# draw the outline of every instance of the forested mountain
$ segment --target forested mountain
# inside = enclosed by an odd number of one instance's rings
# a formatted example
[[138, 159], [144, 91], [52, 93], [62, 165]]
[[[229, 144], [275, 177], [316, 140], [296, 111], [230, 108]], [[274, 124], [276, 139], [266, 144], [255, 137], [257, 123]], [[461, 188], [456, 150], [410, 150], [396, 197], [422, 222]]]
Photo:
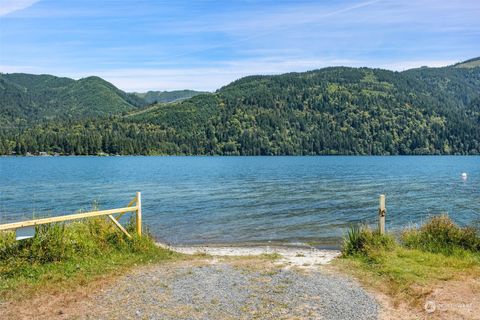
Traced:
[[133, 93], [137, 96], [144, 100], [147, 104], [160, 103], [165, 103], [174, 102], [187, 99], [195, 96], [199, 94], [205, 93], [205, 92], [190, 90], [177, 90], [173, 91], [149, 91], [145, 93]]
[[[202, 94], [180, 102], [150, 106], [106, 117], [68, 119], [60, 121], [49, 121], [19, 129], [4, 129], [0, 131], [0, 152], [6, 154], [15, 153], [19, 154], [45, 152], [67, 154], [142, 154], [273, 155], [364, 154], [480, 154], [480, 67], [476, 66], [480, 59], [474, 59], [444, 68], [419, 68], [402, 72], [365, 68], [332, 67], [308, 72], [269, 76], [252, 76], [239, 79], [213, 93]], [[18, 106], [28, 104], [29, 97], [18, 94]]]
[[77, 80], [46, 75], [19, 74], [0, 74], [0, 99], [1, 103], [0, 114], [0, 119], [19, 125], [43, 120], [75, 119], [110, 115], [133, 110], [147, 104], [142, 99], [132, 94], [125, 93], [106, 81], [98, 77], [90, 77]]

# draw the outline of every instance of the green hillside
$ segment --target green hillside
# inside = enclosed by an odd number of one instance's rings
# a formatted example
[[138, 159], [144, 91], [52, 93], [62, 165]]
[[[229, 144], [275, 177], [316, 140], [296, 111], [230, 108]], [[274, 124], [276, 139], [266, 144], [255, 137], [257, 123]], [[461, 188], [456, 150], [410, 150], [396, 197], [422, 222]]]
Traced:
[[[183, 101], [152, 106], [127, 113], [89, 119], [84, 118], [52, 122], [13, 133], [8, 130], [0, 131], [0, 152], [23, 154], [43, 151], [70, 154], [95, 154], [100, 153], [121, 154], [279, 155], [359, 154], [363, 155], [428, 154], [480, 154], [480, 67], [460, 68], [456, 65], [442, 68], [422, 68], [399, 72], [378, 69], [334, 67], [307, 72], [270, 76], [251, 76], [235, 81], [213, 93], [201, 94]], [[24, 97], [19, 94], [19, 102]]]
[[98, 77], [88, 77], [77, 81], [67, 78], [62, 78], [49, 75], [15, 74], [0, 74], [0, 99], [1, 103], [0, 118], [15, 123], [29, 123], [40, 120], [67, 119], [67, 118], [76, 119], [86, 117], [104, 116], [133, 110], [140, 106], [146, 105], [144, 101], [134, 95], [126, 93], [118, 89], [110, 83]]
[[480, 67], [480, 58], [475, 58], [473, 59], [467, 60], [463, 62], [456, 64], [455, 67], [460, 68], [471, 68]]
[[199, 94], [206, 93], [198, 91], [191, 90], [177, 90], [173, 91], [149, 91], [145, 93], [133, 93], [137, 96], [144, 100], [147, 104], [160, 103], [165, 103], [174, 102], [191, 98]]

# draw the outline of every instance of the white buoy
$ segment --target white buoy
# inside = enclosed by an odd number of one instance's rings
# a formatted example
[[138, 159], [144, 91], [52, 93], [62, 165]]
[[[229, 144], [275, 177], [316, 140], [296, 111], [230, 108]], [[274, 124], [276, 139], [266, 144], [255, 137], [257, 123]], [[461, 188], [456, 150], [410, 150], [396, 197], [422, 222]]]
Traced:
[[467, 172], [466, 174], [465, 172], [461, 174], [462, 179], [467, 179]]

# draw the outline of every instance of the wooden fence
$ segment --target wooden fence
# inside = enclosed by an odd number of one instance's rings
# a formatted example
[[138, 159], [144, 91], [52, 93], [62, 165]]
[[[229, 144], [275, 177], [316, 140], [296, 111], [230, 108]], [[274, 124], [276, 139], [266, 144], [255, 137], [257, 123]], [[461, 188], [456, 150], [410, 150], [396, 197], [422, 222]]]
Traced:
[[74, 214], [33, 220], [4, 224], [0, 225], [0, 231], [16, 230], [23, 228], [52, 223], [62, 222], [101, 216], [107, 216], [119, 230], [123, 232], [126, 236], [130, 238], [132, 237], [126, 229], [119, 222], [120, 218], [125, 214], [129, 212], [136, 212], [136, 232], [140, 237], [142, 234], [142, 216], [141, 193], [137, 192], [135, 196], [126, 207], [114, 209], [96, 211]]

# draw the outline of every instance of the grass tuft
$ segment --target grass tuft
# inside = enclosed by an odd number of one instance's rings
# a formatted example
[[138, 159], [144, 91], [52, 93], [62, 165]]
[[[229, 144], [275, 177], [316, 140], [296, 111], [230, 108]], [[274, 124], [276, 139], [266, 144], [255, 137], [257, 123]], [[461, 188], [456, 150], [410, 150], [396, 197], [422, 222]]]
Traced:
[[440, 215], [429, 219], [424, 225], [419, 228], [411, 228], [406, 230], [402, 233], [401, 240], [403, 245], [408, 248], [412, 248], [435, 253], [441, 253], [449, 255], [462, 250], [476, 252], [480, 251], [480, 241], [479, 230], [473, 227], [460, 227], [453, 222], [447, 215]]
[[344, 256], [357, 255], [370, 255], [368, 254], [381, 249], [387, 249], [391, 248], [395, 245], [395, 241], [392, 236], [386, 235], [381, 235], [377, 232], [370, 229], [369, 227], [356, 224], [349, 227], [346, 237], [344, 239], [344, 244], [342, 249], [342, 253]]

